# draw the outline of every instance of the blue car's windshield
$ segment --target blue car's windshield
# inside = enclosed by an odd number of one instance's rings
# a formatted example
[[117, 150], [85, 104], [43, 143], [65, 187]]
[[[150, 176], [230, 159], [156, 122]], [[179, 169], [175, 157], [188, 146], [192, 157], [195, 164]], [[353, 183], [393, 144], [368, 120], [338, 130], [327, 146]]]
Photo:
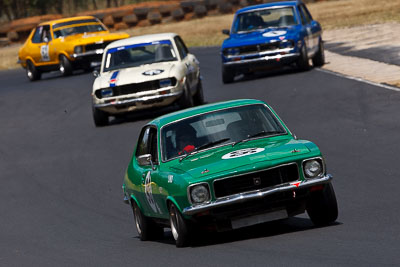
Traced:
[[176, 54], [172, 45], [171, 41], [167, 40], [160, 41], [123, 46], [107, 50], [107, 52], [104, 64], [104, 71], [108, 71], [125, 68], [131, 67], [135, 67], [146, 64], [150, 64], [158, 62], [174, 61], [177, 60]]
[[162, 153], [162, 157], [164, 161], [183, 156], [191, 152], [206, 149], [213, 147], [230, 143], [235, 144], [235, 143], [254, 138], [260, 138], [275, 135], [286, 134], [285, 130], [271, 111], [264, 104], [253, 104], [211, 112], [184, 119], [174, 123], [169, 124], [163, 127], [161, 133]]
[[280, 8], [269, 8], [238, 14], [233, 25], [232, 33], [236, 33], [252, 31], [272, 27], [285, 27], [290, 26], [298, 24], [297, 23], [293, 7], [282, 7]]

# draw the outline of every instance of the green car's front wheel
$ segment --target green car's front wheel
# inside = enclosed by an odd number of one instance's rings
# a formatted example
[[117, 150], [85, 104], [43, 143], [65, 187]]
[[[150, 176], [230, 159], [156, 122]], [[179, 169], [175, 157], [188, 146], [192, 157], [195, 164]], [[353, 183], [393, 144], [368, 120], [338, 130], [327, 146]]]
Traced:
[[337, 202], [335, 194], [333, 187], [331, 183], [325, 185], [324, 189], [319, 191], [315, 191], [311, 193], [310, 197], [307, 204], [307, 212], [309, 216], [313, 223], [317, 226], [321, 226], [326, 225], [332, 223], [337, 219], [338, 215], [338, 209]]
[[183, 217], [179, 211], [175, 206], [174, 204], [170, 204], [169, 210], [170, 216], [170, 223], [172, 234], [176, 242], [176, 246], [179, 247], [184, 247], [189, 245], [190, 241], [189, 228], [188, 223]]

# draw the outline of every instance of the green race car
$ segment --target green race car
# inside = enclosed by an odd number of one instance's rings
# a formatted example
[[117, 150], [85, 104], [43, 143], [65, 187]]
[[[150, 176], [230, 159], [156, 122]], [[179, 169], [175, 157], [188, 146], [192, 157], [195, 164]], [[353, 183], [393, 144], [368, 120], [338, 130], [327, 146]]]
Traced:
[[200, 106], [165, 115], [155, 119], [143, 127], [135, 150], [126, 172], [123, 184], [124, 201], [130, 204], [133, 210], [137, 231], [141, 240], [150, 240], [162, 237], [164, 227], [170, 227], [178, 248], [190, 244], [191, 234], [198, 227], [223, 231], [286, 218], [307, 212], [314, 225], [323, 225], [331, 223], [337, 219], [338, 211], [335, 194], [331, 182], [332, 176], [326, 173], [325, 163], [320, 151], [314, 143], [296, 138], [267, 104], [257, 100], [236, 100]]

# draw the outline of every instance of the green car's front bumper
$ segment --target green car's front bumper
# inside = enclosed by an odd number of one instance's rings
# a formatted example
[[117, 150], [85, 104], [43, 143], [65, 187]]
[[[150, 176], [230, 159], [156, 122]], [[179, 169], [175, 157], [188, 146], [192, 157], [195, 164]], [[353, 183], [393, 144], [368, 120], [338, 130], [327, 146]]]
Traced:
[[294, 191], [308, 188], [319, 185], [322, 185], [330, 182], [334, 178], [329, 174], [318, 178], [308, 179], [304, 181], [293, 182], [273, 187], [247, 192], [237, 194], [217, 199], [217, 200], [204, 204], [190, 206], [183, 209], [183, 214], [188, 215], [193, 215], [207, 211], [213, 209], [225, 206], [232, 205], [245, 202], [264, 198], [268, 196], [273, 195], [278, 193]]

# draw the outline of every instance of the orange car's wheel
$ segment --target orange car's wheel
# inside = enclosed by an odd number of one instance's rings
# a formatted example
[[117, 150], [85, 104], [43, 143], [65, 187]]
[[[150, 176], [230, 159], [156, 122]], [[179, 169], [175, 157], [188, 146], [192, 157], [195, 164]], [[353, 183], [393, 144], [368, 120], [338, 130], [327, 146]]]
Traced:
[[41, 73], [34, 65], [30, 60], [27, 61], [26, 74], [27, 76], [30, 81], [32, 81], [39, 80], [41, 77]]
[[62, 55], [60, 57], [59, 69], [61, 73], [63, 76], [67, 76], [71, 75], [73, 70], [71, 62], [70, 62], [66, 56]]

